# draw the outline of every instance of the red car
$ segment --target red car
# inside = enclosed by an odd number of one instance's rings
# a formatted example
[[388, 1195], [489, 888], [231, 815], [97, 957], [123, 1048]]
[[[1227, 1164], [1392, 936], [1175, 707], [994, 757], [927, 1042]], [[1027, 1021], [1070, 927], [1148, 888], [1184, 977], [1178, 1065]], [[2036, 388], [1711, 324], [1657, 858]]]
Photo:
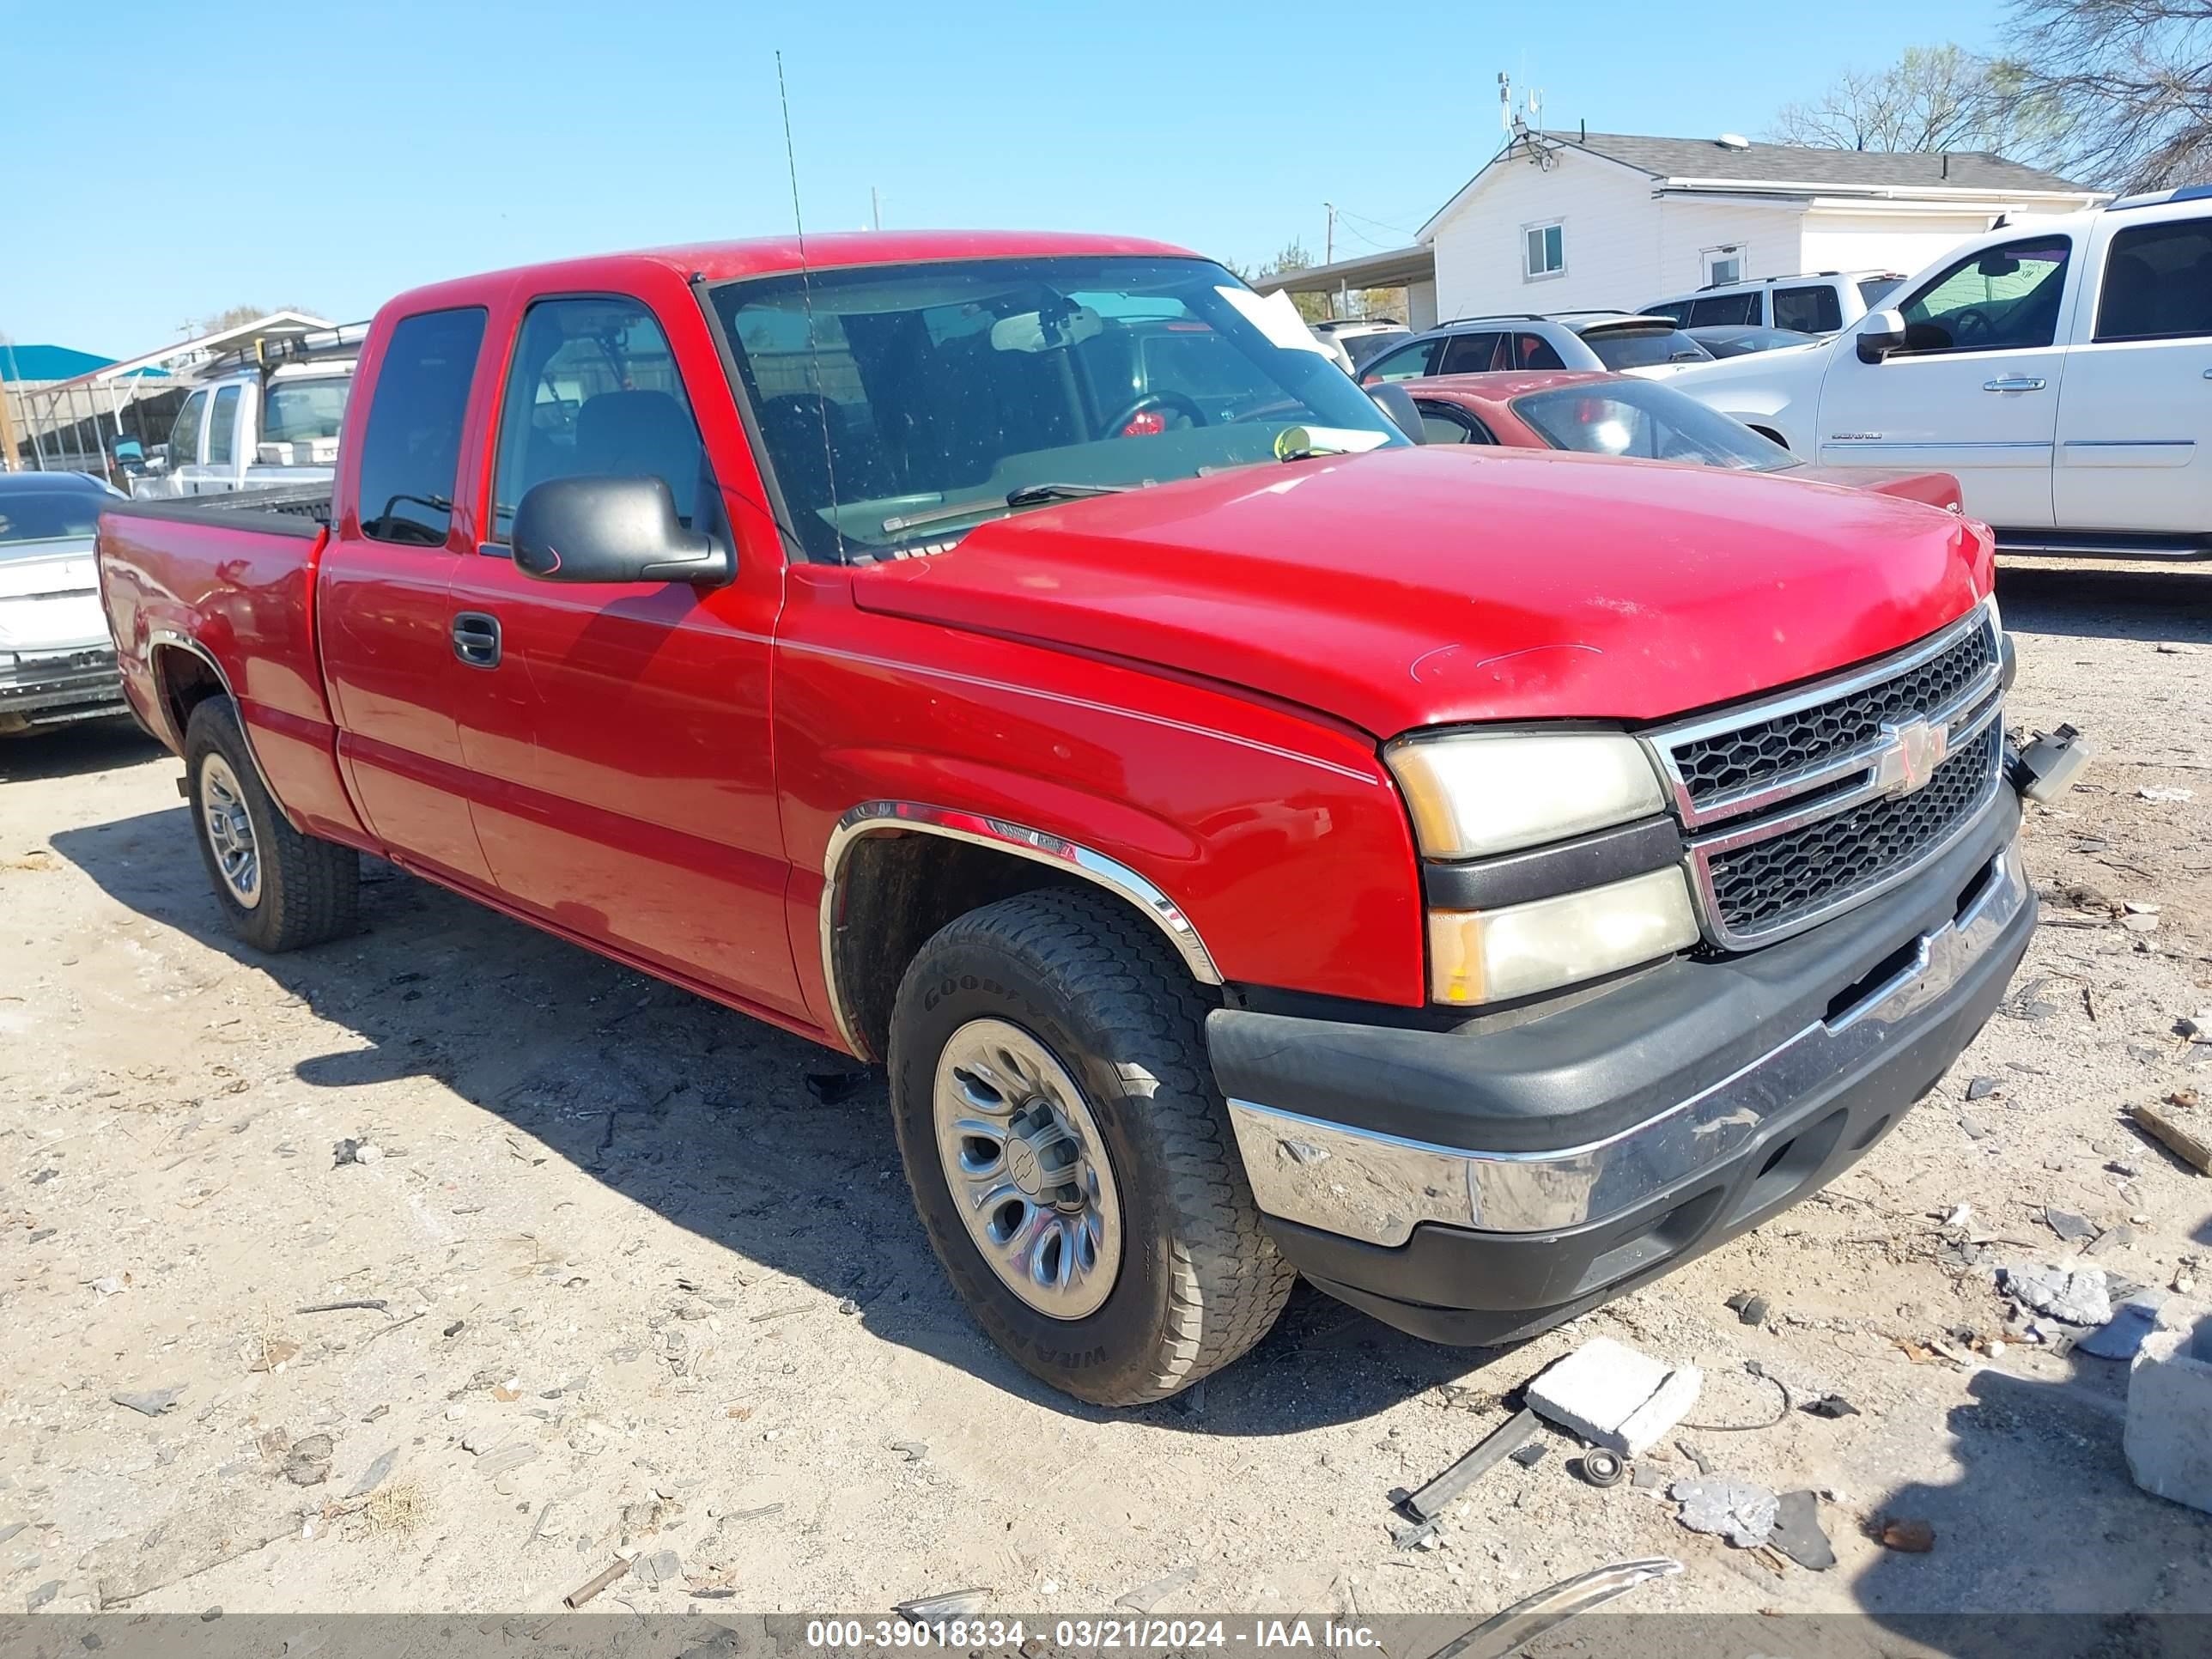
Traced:
[[184, 760], [191, 824], [219, 905], [248, 943], [282, 951], [348, 934], [363, 853], [887, 1072], [889, 1110], [927, 1235], [975, 1318], [1023, 1366], [1086, 1401], [1126, 1405], [1166, 1396], [1240, 1355], [1267, 1333], [1297, 1274], [1411, 1332], [1490, 1344], [1564, 1320], [1774, 1214], [1861, 1158], [1940, 1076], [1993, 1011], [2033, 930], [2001, 710], [2009, 674], [1986, 532], [1919, 504], [1730, 472], [1412, 444], [1299, 325], [1211, 260], [1136, 240], [1022, 234], [877, 234], [716, 245], [549, 264], [446, 283], [387, 303], [365, 343], [332, 492], [115, 504], [99, 526], [100, 586], [133, 708]]
[[1662, 382], [1601, 371], [1492, 371], [1401, 382], [1421, 415], [1427, 443], [1492, 444], [1680, 462], [1866, 489], [1954, 512], [1960, 510], [1960, 489], [1954, 475], [1941, 471], [1902, 472], [1875, 477], [1808, 465], [1771, 440]]

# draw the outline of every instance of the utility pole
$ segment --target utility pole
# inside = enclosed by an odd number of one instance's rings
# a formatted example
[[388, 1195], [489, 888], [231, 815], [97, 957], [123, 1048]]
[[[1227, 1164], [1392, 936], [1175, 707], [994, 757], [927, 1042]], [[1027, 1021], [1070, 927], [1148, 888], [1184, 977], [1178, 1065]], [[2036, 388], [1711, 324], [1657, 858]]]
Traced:
[[12, 394], [9, 387], [15, 383], [17, 370], [12, 341], [0, 335], [0, 346], [5, 346], [9, 373], [0, 376], [0, 471], [20, 471], [20, 458], [12, 414]]
[[1325, 202], [1323, 205], [1327, 213], [1327, 228], [1325, 231], [1325, 252], [1324, 264], [1333, 263], [1334, 224], [1336, 212], [1333, 204]]
[[878, 187], [871, 185], [871, 193], [872, 226], [874, 230], [880, 231], [881, 228], [880, 195]]

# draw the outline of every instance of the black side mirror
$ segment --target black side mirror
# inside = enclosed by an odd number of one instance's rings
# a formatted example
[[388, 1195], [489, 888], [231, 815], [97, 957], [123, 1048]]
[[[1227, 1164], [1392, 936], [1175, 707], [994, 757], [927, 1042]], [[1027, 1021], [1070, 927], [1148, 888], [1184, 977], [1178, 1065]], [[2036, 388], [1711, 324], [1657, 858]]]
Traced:
[[728, 547], [713, 536], [682, 526], [669, 485], [660, 477], [589, 476], [545, 481], [526, 491], [516, 509], [509, 540], [515, 564], [526, 574], [542, 580], [570, 582], [680, 582], [720, 585], [731, 580], [735, 566]]
[[1410, 393], [1400, 383], [1388, 382], [1366, 386], [1364, 390], [1374, 403], [1411, 441], [1418, 444], [1426, 442], [1425, 431], [1417, 407]]
[[1881, 362], [1891, 353], [1905, 349], [1908, 332], [1901, 313], [1890, 309], [1870, 312], [1863, 320], [1856, 339], [1857, 355], [1862, 362], [1871, 364]]

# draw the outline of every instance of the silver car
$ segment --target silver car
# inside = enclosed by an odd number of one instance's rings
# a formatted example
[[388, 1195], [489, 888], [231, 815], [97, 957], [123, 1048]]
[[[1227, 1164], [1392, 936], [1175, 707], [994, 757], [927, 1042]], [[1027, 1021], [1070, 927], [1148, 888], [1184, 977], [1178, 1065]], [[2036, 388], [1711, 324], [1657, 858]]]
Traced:
[[96, 478], [74, 472], [0, 472], [0, 737], [75, 721], [127, 714], [113, 649], [97, 591], [93, 544], [99, 511], [119, 494]]

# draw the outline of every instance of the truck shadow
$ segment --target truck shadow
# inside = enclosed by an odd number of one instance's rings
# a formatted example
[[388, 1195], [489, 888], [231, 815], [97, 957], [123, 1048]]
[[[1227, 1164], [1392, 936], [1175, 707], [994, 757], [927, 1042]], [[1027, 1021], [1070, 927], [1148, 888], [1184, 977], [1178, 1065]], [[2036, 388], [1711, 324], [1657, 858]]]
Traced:
[[1875, 1535], [1887, 1518], [1926, 1521], [1934, 1529], [1934, 1548], [1924, 1554], [1882, 1551], [1851, 1584], [1855, 1601], [1876, 1624], [1944, 1653], [2018, 1659], [2074, 1654], [2154, 1655], [2203, 1651], [2203, 1615], [2212, 1608], [2212, 1563], [2206, 1515], [2146, 1493], [2133, 1484], [2122, 1446], [2130, 1368], [2124, 1363], [2069, 1355], [2065, 1377], [2046, 1381], [1989, 1368], [1968, 1380], [1968, 1401], [1949, 1410], [1946, 1424], [1965, 1475], [1956, 1482], [1911, 1481], [1886, 1494], [1863, 1494]]
[[2007, 628], [2032, 634], [2137, 640], [2151, 642], [2212, 644], [2212, 562], [2194, 570], [2136, 569], [2119, 564], [2088, 568], [2057, 567], [2019, 561], [2006, 562], [1998, 572], [1997, 592]]
[[[52, 845], [123, 905], [184, 933], [298, 998], [319, 1018], [359, 1040], [295, 1066], [302, 1082], [339, 1091], [427, 1077], [520, 1130], [518, 1157], [548, 1152], [740, 1258], [850, 1304], [877, 1337], [917, 1349], [1041, 1407], [1096, 1420], [1120, 1415], [1076, 1404], [1036, 1382], [1004, 1357], [966, 1315], [941, 1273], [908, 1197], [879, 1073], [860, 1074], [847, 1058], [728, 1011], [380, 863], [365, 860], [360, 934], [309, 951], [274, 957], [249, 951], [233, 938], [203, 878], [182, 805], [54, 835]], [[1273, 1335], [1249, 1357], [1194, 1392], [1138, 1414], [1161, 1425], [1212, 1436], [1276, 1435], [1370, 1416], [1439, 1382], [1461, 1378], [1482, 1358], [1405, 1337], [1302, 1285]], [[363, 1127], [340, 1114], [338, 1133]]]
[[69, 778], [141, 763], [161, 752], [160, 745], [128, 718], [90, 721], [14, 737], [0, 738], [0, 782]]

